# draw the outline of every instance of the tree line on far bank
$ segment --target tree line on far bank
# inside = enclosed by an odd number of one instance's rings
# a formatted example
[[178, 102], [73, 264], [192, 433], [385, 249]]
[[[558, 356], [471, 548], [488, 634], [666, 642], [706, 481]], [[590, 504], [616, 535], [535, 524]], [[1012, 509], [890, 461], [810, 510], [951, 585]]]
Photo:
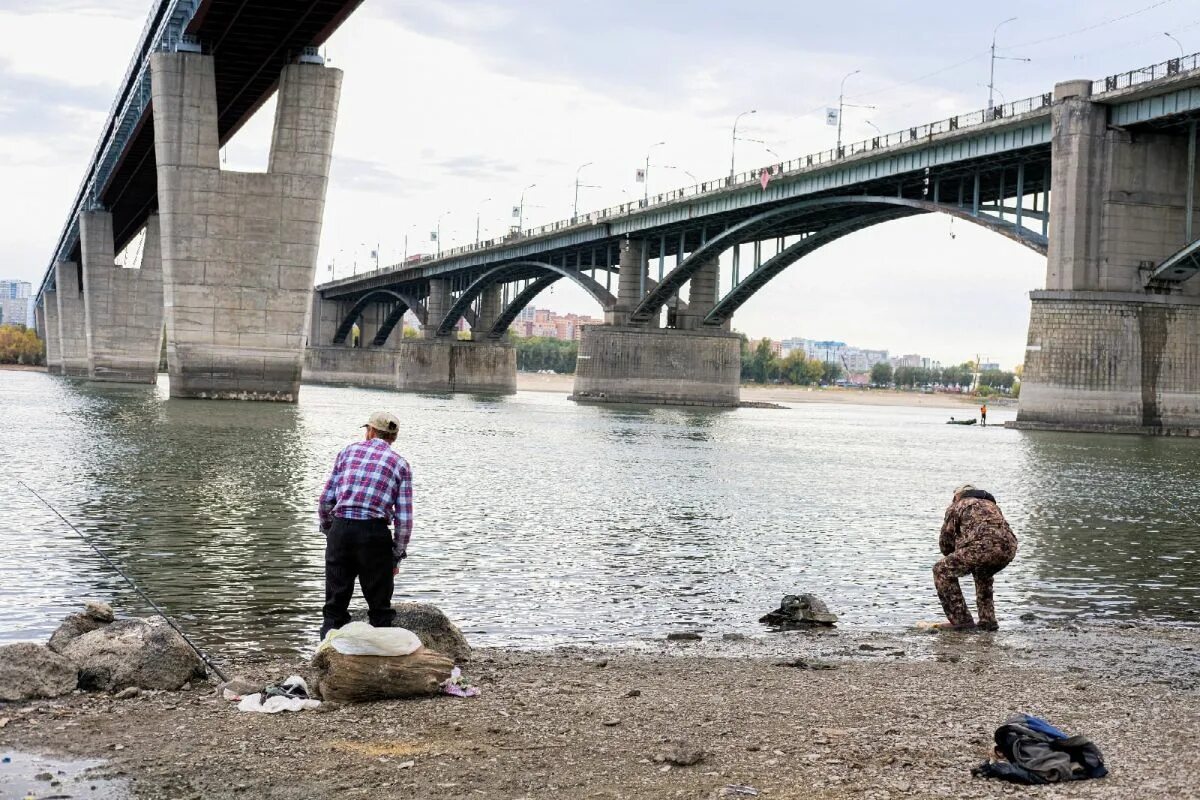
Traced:
[[547, 337], [524, 337], [512, 336], [511, 340], [516, 349], [517, 369], [526, 372], [537, 372], [543, 370], [550, 370], [557, 373], [574, 374], [578, 350], [578, 342], [561, 340]]
[[40, 365], [44, 363], [44, 347], [42, 342], [37, 336], [34, 330], [23, 325], [0, 324], [0, 364]]

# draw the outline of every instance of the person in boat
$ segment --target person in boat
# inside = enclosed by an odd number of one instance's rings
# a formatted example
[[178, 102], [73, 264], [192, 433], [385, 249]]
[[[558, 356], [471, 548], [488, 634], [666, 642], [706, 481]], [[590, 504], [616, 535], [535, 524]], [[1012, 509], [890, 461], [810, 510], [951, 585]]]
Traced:
[[[994, 607], [993, 590], [993, 577], [1012, 562], [1017, 552], [1017, 540], [992, 494], [967, 484], [957, 488], [946, 512], [939, 538], [939, 548], [943, 556], [933, 568], [934, 583], [948, 622], [934, 626], [940, 629], [965, 630], [975, 629], [996, 630], [998, 626]], [[974, 578], [979, 619], [975, 621], [967, 607], [958, 579], [969, 574]]]

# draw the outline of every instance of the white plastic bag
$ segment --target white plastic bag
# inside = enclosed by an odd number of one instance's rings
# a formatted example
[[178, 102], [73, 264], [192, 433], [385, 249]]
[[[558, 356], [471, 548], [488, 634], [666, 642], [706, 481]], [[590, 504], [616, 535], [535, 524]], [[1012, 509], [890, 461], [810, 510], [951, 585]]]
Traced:
[[317, 650], [331, 647], [339, 653], [351, 655], [380, 656], [402, 656], [411, 654], [423, 645], [415, 633], [403, 628], [376, 628], [364, 622], [352, 622], [339, 629], [329, 631]]

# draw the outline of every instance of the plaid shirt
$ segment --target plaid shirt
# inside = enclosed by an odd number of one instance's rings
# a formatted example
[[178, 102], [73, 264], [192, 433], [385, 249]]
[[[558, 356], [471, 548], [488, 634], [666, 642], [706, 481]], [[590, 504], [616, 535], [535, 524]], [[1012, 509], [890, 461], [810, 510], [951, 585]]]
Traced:
[[339, 453], [319, 501], [319, 517], [322, 530], [327, 532], [335, 517], [346, 519], [389, 519], [394, 523], [393, 554], [397, 561], [405, 557], [412, 527], [412, 489], [411, 470], [406, 460], [392, 450], [389, 443], [380, 438], [352, 443]]

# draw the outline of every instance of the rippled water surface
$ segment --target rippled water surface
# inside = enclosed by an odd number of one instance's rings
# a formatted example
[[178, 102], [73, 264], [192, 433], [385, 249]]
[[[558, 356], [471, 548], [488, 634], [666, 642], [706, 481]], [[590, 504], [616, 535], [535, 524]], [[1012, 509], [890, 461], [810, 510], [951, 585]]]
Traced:
[[[315, 526], [314, 501], [333, 458], [373, 408], [391, 409], [406, 423], [397, 447], [415, 466], [416, 522], [412, 546], [397, 581], [397, 598], [434, 602], [460, 621], [474, 643], [532, 646], [561, 642], [610, 642], [686, 629], [751, 632], [784, 592], [813, 591], [825, 597], [849, 626], [888, 627], [938, 616], [930, 575], [941, 518], [952, 487], [969, 480], [993, 490], [1021, 540], [1019, 559], [996, 580], [1001, 623], [1023, 614], [1196, 624], [1200, 597], [1200, 528], [1195, 475], [1200, 474], [1200, 441], [1032, 433], [945, 425], [947, 410], [802, 404], [786, 410], [705, 411], [577, 406], [556, 393], [523, 393], [507, 398], [423, 395], [305, 386], [299, 405], [169, 400], [165, 387], [103, 388], [31, 372], [0, 372], [0, 490], [6, 500], [0, 564], [0, 640], [44, 638], [84, 597], [110, 598], [125, 612], [142, 613], [145, 606], [76, 535], [16, 482], [21, 479], [42, 494], [207, 645], [222, 654], [285, 653], [315, 644], [323, 587], [323, 539]], [[993, 409], [997, 423], [1013, 417], [1012, 410]]]

